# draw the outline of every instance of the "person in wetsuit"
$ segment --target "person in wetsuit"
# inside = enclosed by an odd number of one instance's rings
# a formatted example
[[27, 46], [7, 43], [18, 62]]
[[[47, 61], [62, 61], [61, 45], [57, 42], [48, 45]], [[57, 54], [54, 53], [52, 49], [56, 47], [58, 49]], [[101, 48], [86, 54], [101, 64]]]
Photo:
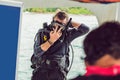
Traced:
[[[31, 59], [31, 61], [34, 65], [34, 66], [32, 65], [33, 70], [33, 74], [31, 79], [34, 80], [66, 80], [67, 72], [68, 74], [69, 60], [69, 46], [72, 41], [76, 38], [80, 36], [85, 35], [89, 30], [89, 29], [85, 24], [79, 23], [73, 21], [69, 21], [69, 18], [67, 13], [63, 11], [60, 11], [55, 14], [51, 23], [46, 30], [42, 29], [41, 29], [38, 31], [34, 45], [34, 53]], [[66, 30], [66, 27], [68, 27], [68, 26], [71, 28]], [[68, 22], [70, 23], [69, 26], [68, 24], [67, 26]]]

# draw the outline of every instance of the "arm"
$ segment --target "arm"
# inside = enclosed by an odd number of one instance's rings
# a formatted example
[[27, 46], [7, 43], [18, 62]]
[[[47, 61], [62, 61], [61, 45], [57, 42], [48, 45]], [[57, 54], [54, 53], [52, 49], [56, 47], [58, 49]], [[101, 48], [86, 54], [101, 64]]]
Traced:
[[47, 51], [50, 47], [50, 46], [54, 44], [54, 42], [55, 42], [59, 39], [62, 34], [61, 32], [62, 26], [58, 31], [58, 26], [56, 26], [55, 29], [52, 29], [54, 30], [50, 32], [50, 39], [44, 43], [40, 45], [40, 46], [43, 51]]
[[51, 41], [51, 39], [48, 40], [44, 43], [40, 45], [40, 47], [43, 51], [47, 51], [49, 48], [49, 47], [55, 42]]
[[[72, 26], [74, 29], [69, 30], [68, 33], [69, 36], [68, 39], [70, 42], [76, 38], [85, 34], [89, 31], [88, 25], [87, 27], [85, 24], [75, 23], [76, 22], [73, 23], [72, 21]], [[73, 25], [74, 25], [74, 26], [73, 27]]]
[[44, 51], [47, 51], [49, 47], [54, 43], [50, 42], [50, 40], [47, 41], [41, 44], [39, 44], [41, 43], [37, 40], [34, 45], [34, 50], [35, 56], [39, 57], [40, 56], [46, 52]]
[[36, 56], [40, 56], [46, 52], [54, 43], [55, 42], [57, 41], [62, 34], [61, 31], [62, 28], [61, 28], [58, 30], [57, 31], [58, 27], [57, 25], [54, 30], [53, 28], [53, 31], [50, 32], [50, 39], [45, 42], [41, 44], [40, 43], [40, 37], [36, 37], [38, 38], [36, 44], [34, 46], [34, 51], [36, 54]]
[[72, 21], [71, 22], [72, 27], [77, 28], [82, 24]]

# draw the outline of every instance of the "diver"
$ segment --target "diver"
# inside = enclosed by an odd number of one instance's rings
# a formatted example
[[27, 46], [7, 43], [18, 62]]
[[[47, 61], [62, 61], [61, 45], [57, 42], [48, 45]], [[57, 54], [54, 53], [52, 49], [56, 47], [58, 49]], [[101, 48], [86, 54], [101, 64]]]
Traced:
[[47, 25], [47, 23], [44, 24], [44, 28], [39, 30], [38, 31], [35, 38], [34, 48], [34, 52], [31, 58], [32, 65], [31, 66], [34, 70], [33, 69], [33, 74], [31, 80], [66, 80], [67, 72], [68, 74], [69, 60], [69, 46], [72, 41], [76, 38], [80, 36], [85, 35], [89, 30], [89, 28], [84, 24], [82, 24], [72, 21], [72, 18], [69, 19], [68, 15], [67, 13], [63, 11], [59, 11], [53, 16], [53, 20], [52, 20], [51, 24]]

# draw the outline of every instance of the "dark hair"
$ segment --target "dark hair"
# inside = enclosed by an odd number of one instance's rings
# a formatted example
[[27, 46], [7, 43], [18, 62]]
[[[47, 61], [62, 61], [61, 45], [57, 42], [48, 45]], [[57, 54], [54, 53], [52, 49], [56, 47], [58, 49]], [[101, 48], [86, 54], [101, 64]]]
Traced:
[[91, 65], [93, 65], [96, 61], [97, 60], [104, 56], [106, 54], [108, 54], [112, 56], [113, 58], [118, 59], [120, 58], [120, 23], [116, 21], [108, 21], [110, 22], [106, 22], [101, 25], [97, 28], [89, 33], [84, 40], [83, 46], [84, 44], [84, 49], [86, 56], [85, 61], [86, 61]]
[[58, 12], [54, 15], [53, 20], [56, 16], [57, 17], [61, 20], [64, 20], [66, 17], [68, 20], [68, 16], [67, 13], [63, 11], [60, 11]]

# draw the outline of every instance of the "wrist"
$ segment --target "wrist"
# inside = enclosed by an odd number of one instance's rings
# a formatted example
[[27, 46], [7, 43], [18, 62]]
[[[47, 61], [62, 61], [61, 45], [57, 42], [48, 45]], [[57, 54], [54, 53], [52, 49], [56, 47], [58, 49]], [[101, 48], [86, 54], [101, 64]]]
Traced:
[[48, 42], [51, 46], [54, 42], [52, 42], [49, 38]]

